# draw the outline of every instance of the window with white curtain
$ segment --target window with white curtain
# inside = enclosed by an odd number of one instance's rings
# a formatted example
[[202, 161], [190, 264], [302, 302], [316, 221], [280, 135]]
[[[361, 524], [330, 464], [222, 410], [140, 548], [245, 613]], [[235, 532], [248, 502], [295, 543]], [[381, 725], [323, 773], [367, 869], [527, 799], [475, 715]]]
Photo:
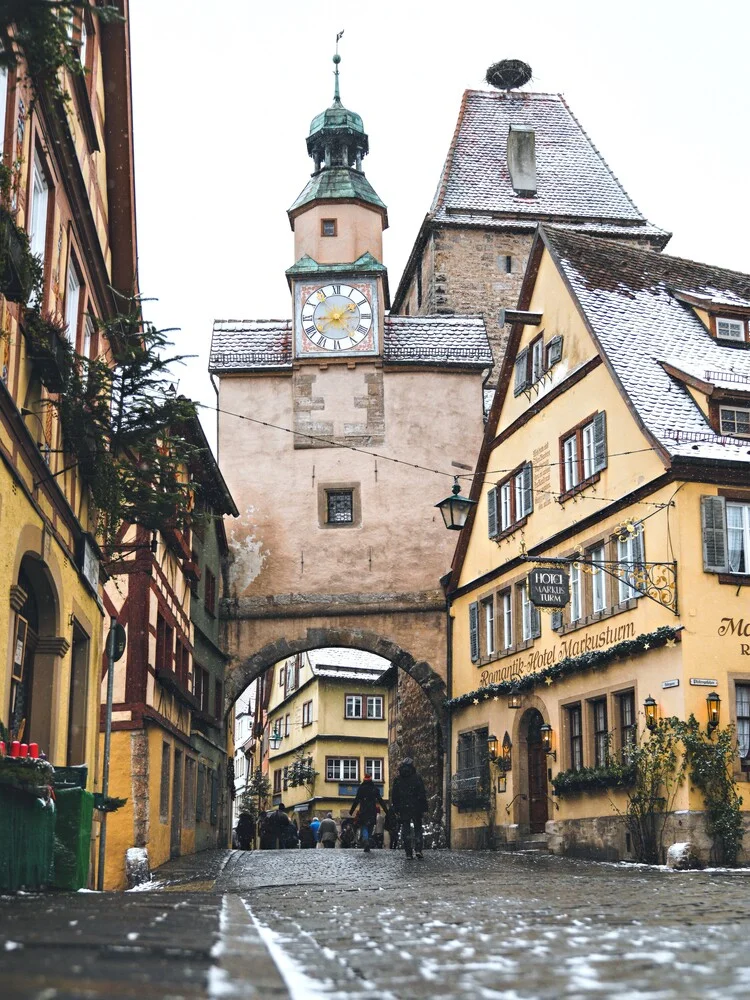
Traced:
[[728, 554], [729, 569], [733, 573], [747, 574], [750, 563], [750, 504], [726, 502], [726, 509]]
[[69, 263], [66, 299], [66, 336], [75, 350], [77, 344], [77, 333], [81, 283], [72, 258]]
[[[601, 565], [593, 565], [591, 575], [592, 583], [592, 609], [594, 613], [603, 611], [606, 607], [606, 575]], [[599, 546], [590, 551], [590, 559], [593, 564], [602, 564], [605, 560], [605, 550], [604, 546]]]
[[643, 560], [643, 533], [633, 533], [624, 538], [618, 538], [617, 545], [617, 557], [623, 571], [623, 576], [618, 579], [619, 603], [641, 596], [640, 592], [631, 585], [636, 582], [636, 575]]
[[512, 596], [511, 591], [506, 591], [502, 596], [503, 634], [503, 640], [504, 648], [508, 649], [513, 645]]
[[578, 456], [577, 439], [576, 434], [564, 439], [563, 446], [564, 476], [564, 483], [565, 491], [574, 488], [579, 482]]
[[576, 564], [572, 564], [570, 574], [570, 622], [573, 623], [581, 619], [583, 614], [582, 606], [581, 579], [581, 568]]
[[482, 601], [484, 613], [485, 639], [485, 651], [486, 655], [492, 654], [495, 650], [494, 606], [494, 598], [490, 597]]
[[593, 475], [595, 470], [594, 431], [594, 426], [592, 422], [584, 426], [582, 433], [583, 449], [583, 476], [586, 480]]
[[750, 756], [750, 685], [737, 684], [735, 689], [736, 693], [736, 709], [738, 750], [740, 758], [744, 759]]
[[48, 205], [48, 186], [39, 154], [35, 151], [32, 178], [29, 237], [31, 252], [39, 257], [44, 261], [46, 245], [46, 236]]

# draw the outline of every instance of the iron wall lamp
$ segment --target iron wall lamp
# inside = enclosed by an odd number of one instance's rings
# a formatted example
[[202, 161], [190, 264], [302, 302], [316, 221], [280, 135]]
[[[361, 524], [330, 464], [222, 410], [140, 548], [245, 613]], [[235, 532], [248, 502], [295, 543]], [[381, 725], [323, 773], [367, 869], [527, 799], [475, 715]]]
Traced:
[[657, 724], [657, 702], [649, 695], [644, 702], [644, 709], [647, 728], [651, 730], [655, 729]]
[[707, 705], [708, 723], [707, 727], [709, 735], [719, 726], [720, 714], [720, 709], [721, 699], [717, 692], [712, 691], [707, 696], [706, 701]]
[[487, 741], [487, 746], [489, 759], [494, 762], [497, 758], [498, 739], [493, 735], [489, 735]]
[[460, 487], [457, 476], [455, 476], [451, 496], [444, 499], [435, 505], [440, 509], [445, 523], [445, 527], [451, 530], [460, 530], [465, 526], [471, 507], [476, 506], [476, 501], [460, 496]]
[[518, 691], [514, 691], [510, 693], [508, 701], [508, 708], [512, 709], [516, 709], [520, 708], [521, 704], [521, 695]]
[[542, 746], [546, 754], [556, 760], [556, 750], [553, 749], [552, 742], [553, 731], [551, 725], [548, 723], [544, 723], [540, 728]]

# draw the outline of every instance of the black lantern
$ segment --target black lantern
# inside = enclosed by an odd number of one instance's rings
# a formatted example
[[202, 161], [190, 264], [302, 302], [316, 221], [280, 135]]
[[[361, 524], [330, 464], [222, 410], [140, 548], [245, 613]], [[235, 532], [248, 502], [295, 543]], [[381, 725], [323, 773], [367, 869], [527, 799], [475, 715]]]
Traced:
[[282, 739], [280, 731], [275, 730], [270, 734], [269, 741], [269, 747], [271, 750], [275, 750], [279, 749]]
[[476, 505], [476, 502], [460, 495], [460, 487], [457, 476], [454, 476], [454, 483], [451, 496], [444, 499], [435, 505], [440, 509], [443, 516], [446, 528], [453, 530], [460, 530], [465, 526], [468, 515], [472, 507]]
[[497, 759], [498, 739], [493, 735], [489, 735], [487, 741], [488, 755], [491, 761], [495, 761]]
[[543, 749], [546, 754], [556, 760], [556, 752], [552, 746], [552, 739], [553, 731], [551, 725], [548, 723], [544, 723], [539, 727]]
[[720, 718], [720, 706], [721, 700], [719, 695], [714, 690], [708, 694], [706, 700], [707, 704], [708, 722], [708, 731], [709, 735], [718, 727]]
[[647, 728], [651, 730], [656, 729], [657, 719], [657, 702], [649, 695], [644, 702], [644, 709]]
[[521, 694], [515, 690], [510, 693], [508, 701], [508, 708], [513, 709], [517, 709], [521, 707]]

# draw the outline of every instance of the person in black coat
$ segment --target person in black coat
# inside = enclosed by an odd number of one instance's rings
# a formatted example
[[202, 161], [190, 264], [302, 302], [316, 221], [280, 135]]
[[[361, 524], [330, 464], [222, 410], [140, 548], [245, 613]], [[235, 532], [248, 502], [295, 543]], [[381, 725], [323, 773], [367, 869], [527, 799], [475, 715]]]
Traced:
[[271, 849], [282, 849], [297, 846], [297, 832], [287, 813], [285, 805], [281, 802], [276, 811], [272, 813], [268, 819], [268, 828], [271, 838]]
[[360, 829], [362, 842], [366, 853], [370, 852], [370, 837], [376, 821], [376, 808], [378, 804], [385, 809], [385, 804], [370, 774], [366, 774], [362, 782], [359, 786], [353, 803], [350, 809], [350, 816], [354, 813], [355, 809], [359, 808], [357, 823]]
[[249, 813], [244, 812], [240, 814], [236, 828], [237, 844], [240, 850], [249, 850], [254, 839], [256, 830], [255, 822]]
[[392, 786], [391, 793], [391, 803], [399, 818], [401, 835], [407, 858], [412, 858], [416, 852], [416, 858], [423, 858], [423, 832], [422, 828], [423, 816], [428, 806], [424, 782], [414, 766], [413, 759], [406, 757], [399, 768], [399, 773]]

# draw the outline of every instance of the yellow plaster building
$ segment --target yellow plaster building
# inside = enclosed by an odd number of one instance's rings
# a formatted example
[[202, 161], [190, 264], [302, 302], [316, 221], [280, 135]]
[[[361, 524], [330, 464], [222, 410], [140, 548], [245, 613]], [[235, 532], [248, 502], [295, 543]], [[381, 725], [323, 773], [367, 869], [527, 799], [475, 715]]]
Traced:
[[[319, 649], [294, 656], [278, 663], [268, 675], [273, 678], [268, 711], [269, 775], [271, 780], [274, 806], [281, 801], [303, 821], [332, 811], [336, 819], [347, 815], [358, 786], [365, 774], [370, 774], [385, 798], [389, 785], [388, 763], [387, 700], [395, 669], [381, 657], [349, 649]], [[297, 779], [300, 767], [302, 780]]]
[[[611, 788], [554, 795], [553, 779], [562, 772], [574, 781], [583, 768], [607, 767], [609, 755], [622, 755], [645, 731], [644, 703], [653, 699], [657, 716], [695, 717], [707, 728], [709, 694], [722, 722], [737, 725], [736, 781], [744, 786], [750, 770], [750, 628], [743, 588], [750, 580], [750, 276], [542, 226], [533, 246], [471, 493], [477, 503], [460, 538], [447, 591], [453, 620], [451, 660], [453, 847], [538, 840], [556, 852], [615, 859], [633, 857], [633, 847], [621, 816], [626, 793]], [[710, 853], [699, 794], [686, 782], [679, 791], [665, 843], [692, 840], [706, 859]], [[531, 571], [568, 575], [569, 599], [561, 612], [541, 613], [529, 598]]]

